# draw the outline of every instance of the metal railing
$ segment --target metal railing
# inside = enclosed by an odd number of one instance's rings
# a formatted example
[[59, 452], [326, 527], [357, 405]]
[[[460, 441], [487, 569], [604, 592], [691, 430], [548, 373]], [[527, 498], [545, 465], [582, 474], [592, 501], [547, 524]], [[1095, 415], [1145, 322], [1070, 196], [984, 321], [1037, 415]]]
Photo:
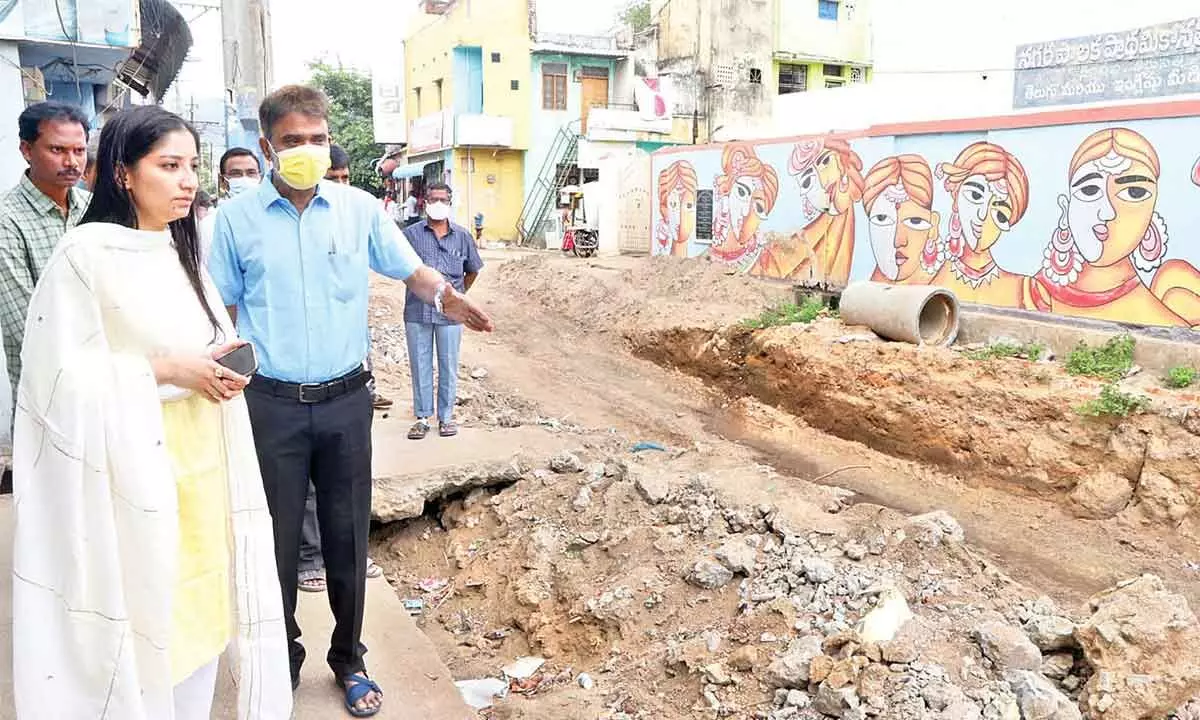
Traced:
[[546, 156], [538, 175], [528, 193], [517, 226], [520, 246], [541, 245], [538, 240], [541, 235], [544, 223], [556, 205], [558, 190], [564, 186], [578, 159], [578, 142], [581, 136], [579, 130], [581, 122], [577, 119], [569, 122], [560, 129]]

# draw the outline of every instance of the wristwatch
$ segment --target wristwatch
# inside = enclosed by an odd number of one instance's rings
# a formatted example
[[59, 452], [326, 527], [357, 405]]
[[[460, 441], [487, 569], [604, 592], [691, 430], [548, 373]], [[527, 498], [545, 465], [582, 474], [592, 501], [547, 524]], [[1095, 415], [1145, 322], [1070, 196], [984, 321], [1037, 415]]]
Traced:
[[438, 313], [443, 313], [443, 298], [450, 285], [445, 281], [442, 281], [436, 288], [434, 296], [434, 307]]

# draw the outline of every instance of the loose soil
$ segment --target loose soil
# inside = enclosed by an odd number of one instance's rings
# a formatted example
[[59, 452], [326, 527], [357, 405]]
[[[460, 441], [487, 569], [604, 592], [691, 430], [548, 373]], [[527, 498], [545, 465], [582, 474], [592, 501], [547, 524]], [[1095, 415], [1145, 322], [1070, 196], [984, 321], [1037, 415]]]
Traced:
[[[1010, 616], [1021, 601], [1045, 594], [1068, 610], [1121, 579], [1151, 571], [1198, 606], [1196, 504], [1200, 492], [1200, 444], [1196, 394], [1155, 389], [1150, 413], [1119, 421], [1083, 418], [1072, 409], [1095, 395], [1100, 383], [1068, 377], [1056, 365], [1013, 360], [973, 361], [952, 350], [929, 350], [871, 340], [833, 320], [751, 333], [738, 322], [790, 296], [789, 288], [739, 277], [702, 262], [637, 258], [590, 261], [539, 256], [489, 264], [476, 292], [498, 319], [495, 336], [464, 341], [461, 420], [474, 427], [540, 426], [571, 437], [580, 471], [559, 473], [531, 465], [516, 484], [449, 501], [415, 521], [379, 528], [372, 551], [402, 597], [426, 597], [423, 625], [458, 679], [491, 676], [521, 654], [546, 656], [548, 670], [531, 698], [515, 694], [492, 711], [494, 717], [518, 718], [751, 717], [771, 710], [773, 695], [761, 681], [776, 645], [797, 633], [797, 623], [853, 625], [871, 606], [844, 604], [840, 618], [813, 607], [774, 607], [748, 599], [751, 578], [708, 591], [683, 582], [695, 562], [726, 541], [757, 543], [756, 556], [770, 567], [770, 537], [803, 537], [805, 551], [836, 563], [840, 577], [885, 579], [901, 588], [917, 615], [922, 660], [944, 667], [990, 702], [968, 629], [986, 612]], [[403, 416], [409, 395], [403, 349], [402, 286], [380, 280], [373, 305], [376, 371]], [[908, 516], [944, 509], [965, 528], [966, 545], [917, 543]], [[755, 656], [733, 686], [702, 680], [703, 668], [738, 653]], [[846, 561], [846, 546], [872, 542], [879, 554]], [[649, 479], [670, 489], [653, 504], [640, 487]], [[566, 668], [594, 676], [595, 689], [579, 688]], [[639, 440], [660, 443], [666, 451], [630, 452]]]

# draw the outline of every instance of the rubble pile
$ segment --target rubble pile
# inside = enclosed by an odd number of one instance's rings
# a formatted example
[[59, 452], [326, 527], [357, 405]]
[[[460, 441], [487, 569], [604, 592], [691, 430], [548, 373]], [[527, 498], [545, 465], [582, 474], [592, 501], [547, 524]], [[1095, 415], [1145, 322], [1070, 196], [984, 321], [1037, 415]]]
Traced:
[[838, 521], [818, 530], [768, 504], [746, 506], [716, 491], [709, 476], [685, 470], [683, 453], [634, 454], [598, 442], [574, 452], [558, 454], [491, 497], [445, 508], [443, 556], [458, 560], [464, 592], [448, 599], [438, 618], [467, 667], [481, 655], [534, 653], [586, 673], [586, 681], [555, 685], [498, 703], [504, 717], [549, 717], [535, 704], [540, 696], [569, 695], [575, 717], [617, 720], [723, 717], [763, 720], [866, 720], [1138, 720], [1171, 716], [1179, 720], [1200, 719], [1200, 702], [1187, 702], [1200, 692], [1200, 625], [1183, 598], [1172, 594], [1154, 577], [1139, 578], [1102, 593], [1074, 616], [1004, 576], [968, 547], [962, 527], [944, 511], [908, 518], [883, 508], [851, 503], [845, 493], [819, 499], [815, 511]]

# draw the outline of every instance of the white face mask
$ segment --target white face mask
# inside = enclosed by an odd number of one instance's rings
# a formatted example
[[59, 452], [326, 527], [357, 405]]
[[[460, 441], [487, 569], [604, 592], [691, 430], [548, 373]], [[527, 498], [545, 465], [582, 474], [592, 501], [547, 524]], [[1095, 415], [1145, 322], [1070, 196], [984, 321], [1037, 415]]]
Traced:
[[426, 205], [426, 212], [429, 219], [436, 221], [442, 221], [448, 219], [450, 215], [450, 204], [443, 202], [434, 202]]
[[235, 178], [226, 178], [227, 187], [228, 187], [227, 193], [228, 197], [235, 197], [258, 186], [259, 182], [257, 178], [243, 177], [237, 177]]

